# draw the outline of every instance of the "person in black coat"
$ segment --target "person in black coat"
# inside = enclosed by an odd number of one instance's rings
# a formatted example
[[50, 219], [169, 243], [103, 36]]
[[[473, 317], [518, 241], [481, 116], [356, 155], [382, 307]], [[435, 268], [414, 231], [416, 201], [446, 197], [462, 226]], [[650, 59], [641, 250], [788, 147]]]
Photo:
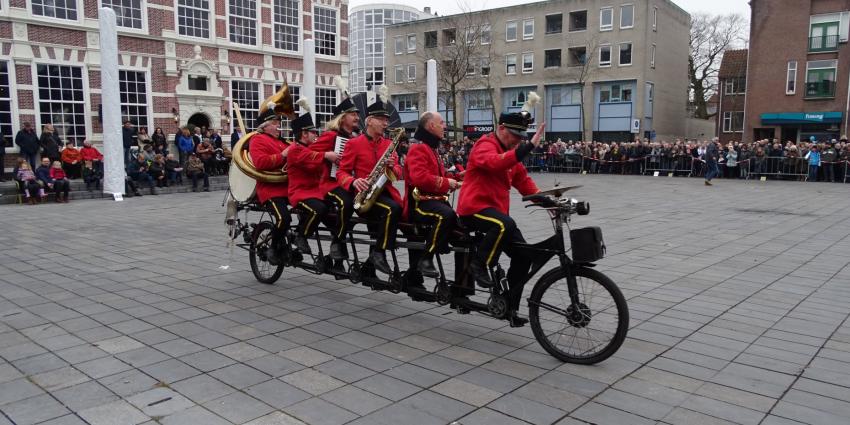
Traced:
[[24, 122], [23, 127], [17, 134], [15, 138], [15, 143], [19, 146], [21, 155], [29, 162], [32, 170], [36, 168], [37, 157], [39, 150], [39, 139], [32, 125], [28, 122]]
[[243, 135], [238, 128], [231, 134], [230, 146], [231, 144], [231, 151], [235, 145], [238, 141]]
[[130, 154], [131, 149], [130, 148], [134, 146], [138, 146], [138, 134], [137, 130], [133, 125], [131, 121], [128, 120], [123, 122], [122, 134], [124, 153], [124, 157], [125, 163], [129, 164], [134, 158]]
[[50, 159], [51, 163], [60, 160], [60, 152], [59, 150], [62, 143], [55, 131], [53, 124], [45, 124], [39, 142], [42, 152], [42, 156]]

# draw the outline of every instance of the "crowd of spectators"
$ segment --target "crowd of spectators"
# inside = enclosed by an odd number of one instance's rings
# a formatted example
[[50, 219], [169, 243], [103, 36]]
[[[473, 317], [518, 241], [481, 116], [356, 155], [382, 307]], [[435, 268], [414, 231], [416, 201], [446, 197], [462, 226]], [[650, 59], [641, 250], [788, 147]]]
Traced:
[[[198, 183], [203, 182], [202, 190], [209, 191], [209, 175], [227, 175], [231, 158], [231, 147], [223, 145], [221, 137], [216, 130], [197, 127], [184, 127], [179, 129], [174, 138], [180, 160], [170, 150], [168, 138], [161, 128], [156, 128], [152, 135], [145, 127], [136, 128], [131, 121], [126, 121], [121, 129], [125, 160], [125, 181], [127, 196], [141, 196], [140, 187], [148, 187], [151, 194], [157, 195], [157, 189], [182, 184], [184, 173], [193, 183], [193, 191], [199, 191]], [[54, 194], [56, 203], [65, 203], [69, 201], [70, 180], [83, 180], [88, 191], [100, 189], [103, 176], [103, 154], [85, 139], [79, 149], [75, 140], [62, 141], [52, 125], [46, 124], [39, 136], [31, 124], [25, 122], [15, 138], [21, 154], [13, 171], [13, 177], [26, 203], [33, 204], [44, 202], [49, 194]]]

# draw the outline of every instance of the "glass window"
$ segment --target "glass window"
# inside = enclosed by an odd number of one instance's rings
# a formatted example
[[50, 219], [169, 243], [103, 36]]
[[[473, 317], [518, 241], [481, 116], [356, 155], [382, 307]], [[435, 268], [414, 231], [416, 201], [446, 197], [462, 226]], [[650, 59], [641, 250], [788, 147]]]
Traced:
[[337, 90], [334, 88], [316, 88], [316, 113], [313, 115], [316, 120], [316, 125], [319, 129], [328, 121], [333, 118], [333, 109], [337, 102]]
[[208, 91], [208, 78], [201, 76], [194, 76], [190, 75], [187, 77], [188, 81], [188, 86], [189, 90], [204, 91]]
[[[261, 99], [260, 87], [259, 82], [235, 80], [231, 80], [231, 97], [238, 105], [244, 121], [249, 126], [256, 122]], [[234, 113], [233, 122], [236, 122]]]
[[394, 67], [395, 73], [395, 83], [399, 84], [404, 83], [405, 78], [404, 71], [404, 66], [402, 65], [397, 65]]
[[480, 41], [482, 45], [486, 45], [491, 43], [491, 28], [490, 24], [484, 24], [480, 26]]
[[653, 9], [652, 26], [652, 30], [657, 32], [658, 7], [654, 7]]
[[122, 116], [122, 121], [129, 120], [139, 127], [147, 127], [149, 123], [148, 120], [148, 100], [146, 84], [146, 73], [138, 71], [129, 71], [119, 70], [120, 104]]
[[121, 27], [139, 29], [143, 29], [142, 10], [141, 0], [102, 0], [102, 6], [112, 8], [116, 14], [117, 20], [117, 25]]
[[41, 124], [53, 124], [59, 138], [65, 141], [74, 141], [80, 145], [86, 136], [86, 107], [83, 86], [83, 72], [82, 67], [71, 66], [36, 64], [39, 98], [38, 107]]
[[7, 61], [0, 61], [0, 149], [14, 147], [13, 142], [12, 117], [12, 105], [11, 86], [9, 69], [11, 64]]
[[517, 70], [517, 54], [510, 54], [506, 56], [506, 75], [515, 75]]
[[544, 67], [548, 68], [553, 67], [561, 67], [561, 49], [552, 49], [545, 51], [545, 60]]
[[180, 35], [201, 38], [209, 38], [210, 34], [209, 25], [209, 0], [178, 0], [178, 31]]
[[415, 52], [416, 48], [416, 36], [415, 34], [411, 34], [407, 36], [407, 51], [410, 52]]
[[70, 20], [77, 20], [77, 0], [31, 0], [33, 15]]
[[839, 38], [839, 22], [829, 22], [823, 23], [811, 24], [810, 32], [809, 47], [809, 51], [829, 51], [837, 49]]
[[611, 65], [611, 45], [600, 45], [599, 67], [607, 67]]
[[515, 21], [508, 21], [506, 24], [506, 41], [516, 41], [517, 39], [517, 22]]
[[314, 9], [314, 37], [316, 41], [315, 48], [317, 54], [332, 56], [336, 56], [337, 46], [337, 11], [333, 9], [315, 6]]
[[533, 53], [523, 53], [522, 58], [523, 63], [522, 64], [522, 72], [525, 73], [529, 73], [533, 72], [533, 61], [534, 57]]
[[415, 82], [416, 76], [416, 65], [414, 64], [408, 64], [407, 68], [408, 70], [408, 82]]
[[726, 95], [744, 94], [746, 89], [746, 80], [743, 76], [738, 78], [729, 78], [725, 80], [724, 88], [725, 88]]
[[467, 91], [465, 95], [468, 109], [487, 109], [492, 108], [492, 100], [489, 94], [486, 90], [470, 90], [472, 91]]
[[569, 31], [583, 31], [587, 29], [587, 10], [579, 11], [570, 12], [569, 16], [570, 18], [569, 27]]
[[299, 36], [299, 19], [298, 0], [274, 0], [273, 9], [273, 30], [275, 47], [279, 49], [291, 51], [298, 51], [300, 43]]
[[837, 60], [819, 60], [817, 61], [808, 61], [807, 66], [806, 93], [806, 97], [835, 97]]
[[656, 50], [656, 45], [652, 44], [650, 51], [650, 66], [651, 68], [655, 68]]
[[425, 32], [425, 47], [428, 48], [433, 48], [437, 47], [437, 32], [435, 31], [428, 31], [430, 32]]
[[787, 75], [786, 94], [791, 95], [795, 94], [796, 90], [796, 83], [797, 65], [797, 61], [789, 61], [787, 68]]
[[529, 39], [533, 39], [534, 35], [534, 19], [527, 19], [523, 21], [523, 39], [525, 40]]
[[630, 28], [634, 27], [634, 5], [622, 5], [620, 9], [620, 19], [621, 17], [620, 27], [621, 29]]
[[394, 38], [395, 42], [395, 54], [403, 54], [404, 52], [404, 37], [402, 36], [398, 36]]
[[619, 66], [629, 65], [633, 64], [632, 63], [632, 43], [620, 43], [619, 48]]
[[257, 45], [257, 5], [256, 0], [230, 0], [229, 7], [229, 23], [230, 41], [234, 43], [249, 45]]
[[[292, 98], [293, 103], [296, 114], [300, 114], [301, 110], [300, 106], [296, 103], [300, 97], [300, 86], [289, 85], [289, 91]], [[281, 116], [281, 125], [282, 137], [287, 138], [292, 138], [291, 129], [291, 121], [284, 116]], [[275, 84], [274, 88], [274, 92], [277, 93], [281, 89], [282, 85], [280, 84]]]
[[727, 133], [736, 132], [743, 132], [743, 125], [744, 111], [725, 111], [723, 117], [723, 132]]
[[554, 34], [561, 33], [563, 28], [563, 14], [556, 14], [554, 15], [546, 15], [546, 31], [545, 29], [546, 34]]
[[396, 106], [399, 112], [414, 112], [418, 111], [418, 94], [406, 94], [394, 96], [395, 100]]
[[608, 7], [600, 9], [600, 31], [607, 31], [613, 29], [613, 8]]

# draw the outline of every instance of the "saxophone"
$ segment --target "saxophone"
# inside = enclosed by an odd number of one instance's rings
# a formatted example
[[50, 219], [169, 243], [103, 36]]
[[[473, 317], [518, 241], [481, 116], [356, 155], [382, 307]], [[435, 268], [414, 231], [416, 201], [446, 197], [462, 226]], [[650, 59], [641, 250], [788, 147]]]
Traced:
[[369, 185], [368, 189], [360, 192], [355, 196], [353, 207], [359, 214], [363, 214], [369, 211], [377, 200], [388, 180], [393, 180], [396, 178], [387, 176], [386, 167], [406, 131], [402, 128], [396, 128], [391, 131], [392, 142], [375, 165], [375, 166], [366, 179]]

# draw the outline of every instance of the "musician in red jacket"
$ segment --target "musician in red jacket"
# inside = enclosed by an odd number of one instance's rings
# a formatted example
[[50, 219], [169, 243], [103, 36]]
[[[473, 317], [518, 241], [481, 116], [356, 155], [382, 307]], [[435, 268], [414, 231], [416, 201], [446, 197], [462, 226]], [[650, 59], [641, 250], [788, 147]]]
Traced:
[[516, 315], [522, 293], [522, 286], [518, 284], [529, 271], [531, 260], [525, 253], [513, 249], [515, 243], [523, 243], [524, 239], [514, 220], [509, 216], [510, 188], [515, 186], [523, 196], [540, 191], [520, 161], [535, 147], [539, 145], [546, 124], [540, 124], [530, 143], [521, 143], [526, 134], [527, 127], [534, 121], [527, 111], [515, 113], [501, 113], [496, 131], [480, 138], [471, 150], [463, 183], [458, 200], [458, 213], [463, 224], [470, 229], [482, 232], [485, 236], [470, 264], [470, 270], [480, 286], [489, 288], [493, 283], [488, 274], [488, 266], [494, 266], [503, 250], [512, 258], [507, 275], [508, 281], [511, 285], [509, 296], [510, 326], [523, 326], [528, 320]]
[[[391, 145], [392, 141], [382, 136], [388, 125], [389, 114], [385, 105], [386, 100], [379, 96], [378, 100], [367, 108], [366, 129], [365, 133], [347, 142], [337, 173], [337, 180], [341, 187], [355, 193], [370, 189], [370, 184], [366, 179], [380, 159]], [[391, 270], [386, 259], [385, 249], [394, 249], [398, 222], [402, 213], [400, 193], [393, 186], [391, 181], [387, 181], [374, 206], [363, 216], [372, 221], [371, 230], [377, 234], [376, 244], [370, 254], [370, 260], [376, 270], [389, 274]], [[397, 155], [393, 152], [385, 169], [396, 177], [402, 177], [402, 172]]]
[[[420, 118], [414, 138], [420, 142], [410, 146], [405, 163], [405, 201], [404, 216], [415, 222], [424, 222], [433, 225], [426, 239], [425, 251], [421, 255], [416, 265], [421, 274], [428, 277], [435, 277], [439, 275], [433, 263], [435, 251], [444, 249], [453, 230], [457, 223], [457, 215], [448, 202], [448, 193], [460, 187], [460, 183], [449, 175], [438, 151], [445, 129], [445, 121], [438, 112], [425, 112]], [[415, 260], [411, 256], [411, 264]]]
[[[266, 171], [281, 170], [286, 163], [289, 145], [279, 139], [280, 131], [280, 120], [271, 107], [257, 118], [257, 134], [250, 139], [250, 148], [249, 152], [252, 162], [257, 170]], [[291, 219], [288, 210], [288, 188], [287, 183], [276, 183], [257, 181], [256, 188], [256, 195], [259, 203], [266, 206], [269, 212], [277, 217], [276, 229], [273, 234], [272, 251], [267, 253], [270, 263], [274, 265], [280, 264], [281, 260], [280, 255], [285, 248], [285, 241], [284, 236], [290, 225]]]
[[[289, 148], [288, 163], [289, 202], [291, 206], [298, 207], [306, 213], [299, 221], [296, 233], [295, 243], [300, 251], [309, 254], [311, 250], [306, 238], [315, 232], [319, 222], [324, 222], [328, 212], [334, 207], [334, 199], [329, 195], [329, 190], [338, 187], [335, 181], [323, 179], [324, 173], [330, 164], [338, 161], [338, 155], [332, 151], [318, 151], [314, 148], [317, 144], [317, 130], [313, 123], [308, 105], [304, 97], [298, 101], [307, 112], [291, 122], [291, 129], [296, 142]], [[327, 223], [328, 227], [332, 230], [331, 257], [336, 260], [344, 259], [343, 252], [345, 228], [348, 221], [341, 217], [345, 214], [337, 214], [341, 218], [335, 223]], [[351, 213], [346, 213], [350, 219]], [[350, 203], [347, 208], [351, 209]]]

